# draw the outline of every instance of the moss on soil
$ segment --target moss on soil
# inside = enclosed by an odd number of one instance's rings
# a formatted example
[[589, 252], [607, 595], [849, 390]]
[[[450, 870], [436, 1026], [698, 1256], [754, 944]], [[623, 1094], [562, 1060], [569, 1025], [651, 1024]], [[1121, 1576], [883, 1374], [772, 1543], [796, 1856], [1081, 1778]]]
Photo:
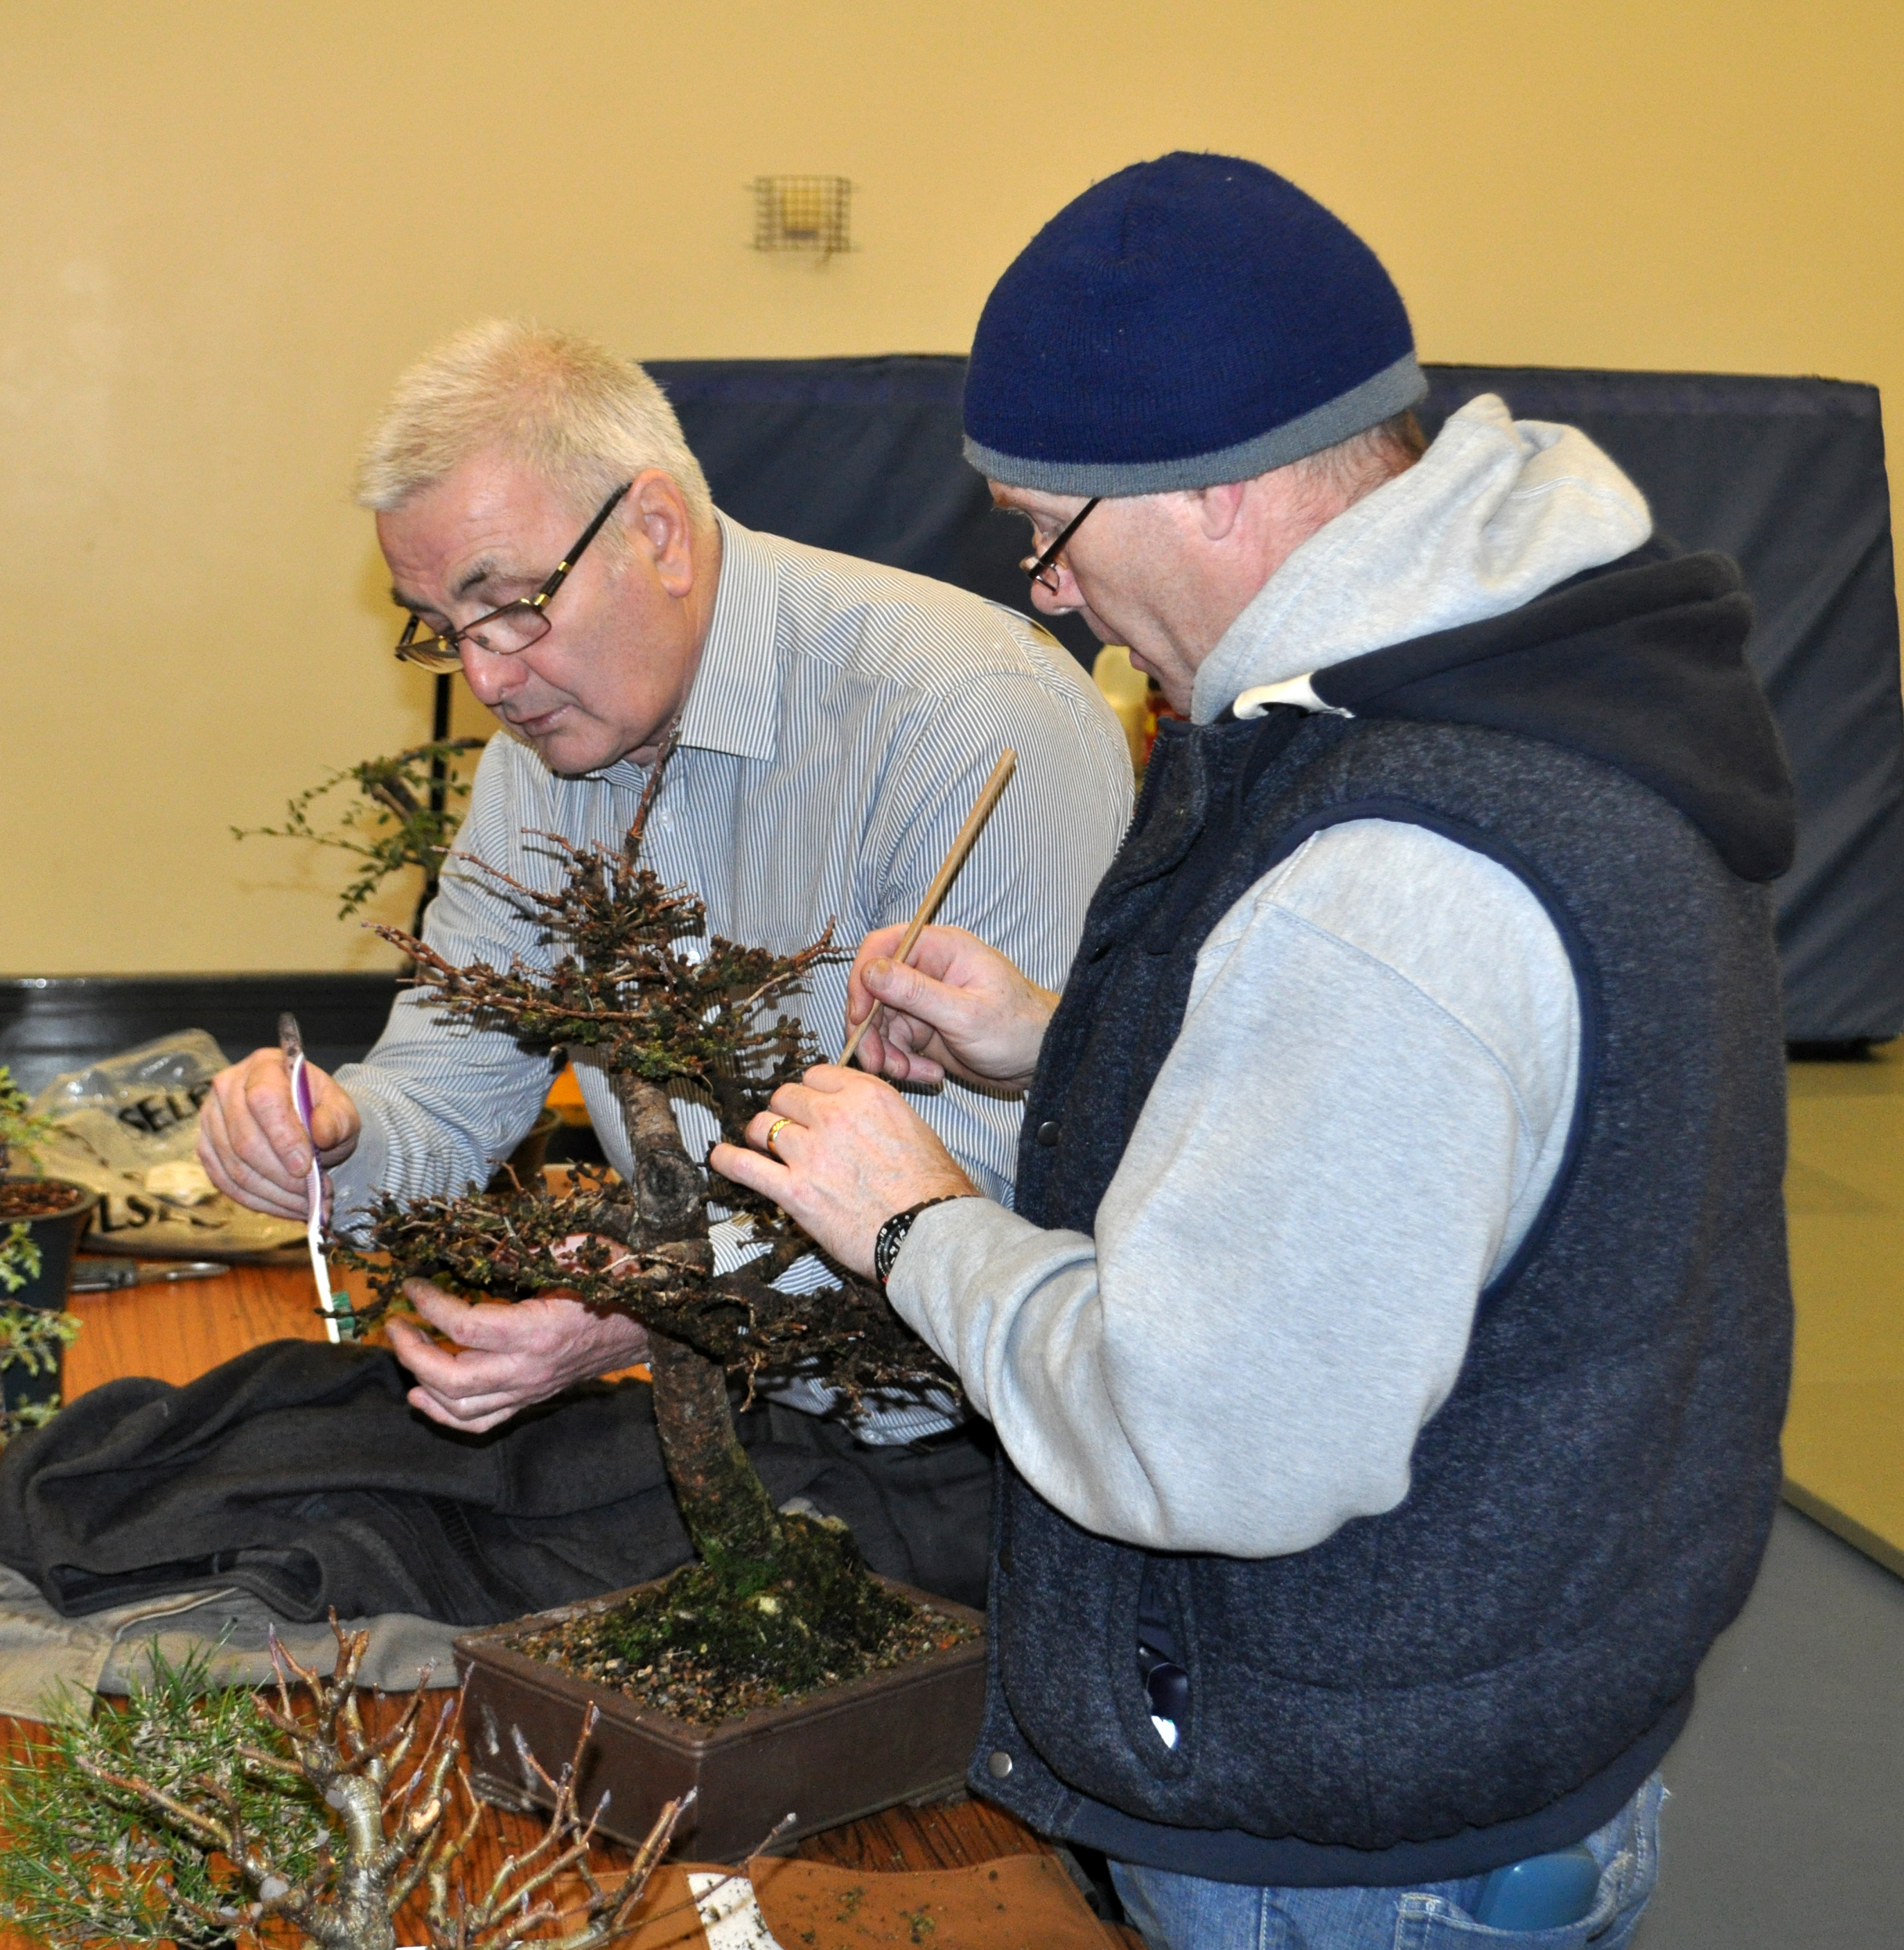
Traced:
[[782, 1515], [786, 1545], [776, 1563], [691, 1563], [624, 1605], [574, 1618], [509, 1641], [510, 1649], [556, 1665], [579, 1677], [617, 1688], [639, 1703], [700, 1727], [711, 1727], [764, 1706], [789, 1705], [811, 1693], [975, 1637], [976, 1628], [897, 1596], [868, 1576], [848, 1531], [835, 1521]]

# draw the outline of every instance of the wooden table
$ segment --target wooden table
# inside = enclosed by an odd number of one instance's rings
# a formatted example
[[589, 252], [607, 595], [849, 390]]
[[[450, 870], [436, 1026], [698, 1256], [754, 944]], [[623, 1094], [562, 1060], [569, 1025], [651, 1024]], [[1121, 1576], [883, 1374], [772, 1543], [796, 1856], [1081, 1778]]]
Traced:
[[[275, 1338], [325, 1338], [325, 1329], [316, 1311], [316, 1285], [307, 1268], [239, 1266], [211, 1279], [73, 1297], [83, 1331], [66, 1356], [65, 1385], [69, 1399], [117, 1376], [140, 1374], [182, 1385], [241, 1352]], [[961, 1867], [1013, 1855], [1048, 1853], [1048, 1846], [1007, 1814], [978, 1802], [960, 1798], [922, 1808], [897, 1808], [806, 1839], [797, 1848], [801, 1856], [867, 1873]], [[513, 1849], [540, 1833], [534, 1818], [499, 1814], [472, 1869], [478, 1880]], [[38, 1730], [29, 1724], [0, 1720], [0, 1735], [15, 1748]], [[1111, 1932], [1112, 1940], [1142, 1950], [1142, 1939], [1133, 1931]], [[627, 1854], [610, 1844], [602, 1851], [609, 1868], [625, 1864]], [[359, 1294], [366, 1290], [359, 1276], [347, 1282]], [[0, 1945], [18, 1942], [0, 1933]]]

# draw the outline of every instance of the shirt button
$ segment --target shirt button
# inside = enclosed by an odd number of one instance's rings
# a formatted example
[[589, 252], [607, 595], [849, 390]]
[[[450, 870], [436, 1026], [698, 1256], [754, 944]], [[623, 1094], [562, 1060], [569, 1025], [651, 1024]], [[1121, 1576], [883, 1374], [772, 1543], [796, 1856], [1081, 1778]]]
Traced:
[[1047, 1120], [1040, 1124], [1035, 1133], [1036, 1142], [1043, 1146], [1048, 1147], [1055, 1146], [1059, 1135], [1059, 1125], [1056, 1120]]
[[996, 1749], [989, 1755], [987, 1763], [988, 1771], [995, 1780], [1003, 1780], [1011, 1774], [1013, 1767], [1013, 1758], [1006, 1751]]

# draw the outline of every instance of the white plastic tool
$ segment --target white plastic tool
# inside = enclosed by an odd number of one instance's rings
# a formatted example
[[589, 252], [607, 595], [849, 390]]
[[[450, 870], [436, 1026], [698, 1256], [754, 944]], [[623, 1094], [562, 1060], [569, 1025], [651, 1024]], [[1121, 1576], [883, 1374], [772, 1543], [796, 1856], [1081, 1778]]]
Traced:
[[[325, 1320], [328, 1337], [333, 1344], [341, 1341], [340, 1320], [349, 1311], [335, 1307], [322, 1246], [323, 1183], [313, 1137], [307, 1184], [307, 1238], [321, 1311]], [[312, 1095], [300, 1033], [294, 1016], [288, 1011], [281, 1014], [278, 1026], [280, 1045], [288, 1060], [292, 1098], [307, 1138], [312, 1138]]]

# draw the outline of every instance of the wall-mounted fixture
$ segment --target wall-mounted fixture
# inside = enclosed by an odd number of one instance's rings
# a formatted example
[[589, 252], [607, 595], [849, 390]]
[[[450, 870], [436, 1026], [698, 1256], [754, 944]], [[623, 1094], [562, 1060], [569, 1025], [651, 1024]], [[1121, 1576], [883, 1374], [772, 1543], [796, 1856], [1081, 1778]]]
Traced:
[[757, 176], [753, 185], [755, 206], [754, 248], [764, 251], [806, 253], [823, 259], [851, 250], [849, 219], [852, 182], [841, 176], [782, 175]]

